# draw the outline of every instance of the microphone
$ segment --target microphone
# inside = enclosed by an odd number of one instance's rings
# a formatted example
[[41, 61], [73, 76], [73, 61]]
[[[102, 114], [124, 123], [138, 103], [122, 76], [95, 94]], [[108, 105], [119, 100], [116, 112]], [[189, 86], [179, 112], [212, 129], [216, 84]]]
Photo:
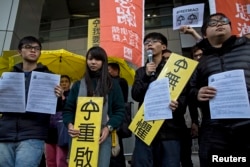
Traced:
[[[147, 50], [147, 55], [149, 63], [153, 62], [153, 51], [151, 50]], [[155, 72], [153, 72], [152, 71], [151, 76], [154, 76], [155, 74]]]
[[147, 54], [148, 60], [149, 62], [153, 62], [153, 51], [151, 50], [147, 50]]

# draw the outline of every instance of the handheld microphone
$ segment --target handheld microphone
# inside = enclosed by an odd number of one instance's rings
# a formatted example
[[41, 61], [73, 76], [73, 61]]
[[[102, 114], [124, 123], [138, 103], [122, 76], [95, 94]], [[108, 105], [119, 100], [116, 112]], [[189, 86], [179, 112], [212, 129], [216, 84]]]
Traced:
[[148, 60], [149, 62], [153, 62], [153, 51], [151, 50], [147, 50], [147, 54]]
[[[153, 62], [153, 51], [151, 50], [147, 50], [147, 54], [148, 60], [149, 62]], [[155, 74], [155, 72], [153, 72], [152, 71], [151, 76], [154, 76]]]

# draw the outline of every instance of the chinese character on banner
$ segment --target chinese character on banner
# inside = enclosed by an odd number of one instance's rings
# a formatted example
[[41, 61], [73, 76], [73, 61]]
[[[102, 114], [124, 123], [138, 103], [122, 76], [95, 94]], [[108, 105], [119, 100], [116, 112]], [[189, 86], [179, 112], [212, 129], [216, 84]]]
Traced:
[[234, 35], [241, 36], [245, 34], [250, 33], [250, 0], [209, 0], [210, 10], [210, 12], [211, 14], [216, 13], [224, 13], [231, 21], [232, 28], [232, 32]]
[[94, 46], [99, 46], [100, 40], [99, 42], [100, 34], [100, 19], [98, 18], [94, 18], [96, 19], [89, 19], [88, 22], [88, 47], [87, 47], [88, 49]]
[[69, 166], [72, 167], [85, 167], [98, 166], [99, 146], [99, 141], [101, 130], [101, 123], [103, 103], [103, 97], [83, 97], [79, 96], [78, 99], [75, 120], [74, 127], [75, 129], [79, 129], [80, 133], [79, 137], [76, 137], [72, 138], [71, 148], [70, 153]]
[[104, 48], [109, 56], [118, 57], [124, 59], [129, 62], [133, 63], [135, 66], [139, 67], [143, 65], [143, 47], [142, 43], [144, 32], [144, 1], [130, 0], [101, 0], [100, 3], [100, 46]]

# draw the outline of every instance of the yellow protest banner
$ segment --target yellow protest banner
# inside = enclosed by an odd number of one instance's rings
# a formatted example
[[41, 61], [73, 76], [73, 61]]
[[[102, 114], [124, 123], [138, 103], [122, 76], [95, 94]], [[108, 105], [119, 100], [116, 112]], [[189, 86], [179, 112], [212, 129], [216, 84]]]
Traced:
[[98, 166], [99, 143], [100, 134], [101, 128], [102, 113], [103, 105], [103, 97], [78, 97], [78, 99], [75, 119], [74, 128], [80, 130], [80, 136], [78, 137], [72, 138], [72, 142], [71, 146], [69, 166], [71, 167], [86, 166]]
[[[170, 57], [159, 75], [157, 79], [163, 78], [164, 77], [168, 77], [169, 79], [170, 95], [172, 100], [177, 100], [182, 91], [189, 79], [192, 74], [198, 63], [198, 62], [183, 56], [173, 53], [172, 53]], [[129, 129], [138, 137], [148, 145], [150, 145], [160, 128], [164, 121], [165, 120], [145, 121], [144, 118], [144, 104], [142, 104], [129, 126]]]
[[97, 18], [93, 19], [89, 19], [88, 22], [88, 45], [87, 47], [88, 49], [94, 46], [99, 46], [100, 40], [100, 18]]

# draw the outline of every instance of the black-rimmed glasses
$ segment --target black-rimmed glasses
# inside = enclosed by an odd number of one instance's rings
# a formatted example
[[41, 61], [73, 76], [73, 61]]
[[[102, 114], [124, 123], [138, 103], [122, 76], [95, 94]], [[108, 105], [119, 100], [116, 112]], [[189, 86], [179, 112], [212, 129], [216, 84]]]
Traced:
[[230, 20], [229, 19], [224, 17], [224, 18], [219, 19], [221, 20], [210, 19], [208, 23], [208, 26], [213, 27], [218, 25], [218, 23], [221, 23], [222, 25], [226, 25], [230, 23]]
[[161, 41], [156, 39], [152, 40], [146, 40], [144, 43], [144, 45], [147, 45], [151, 43], [152, 44], [154, 44], [158, 42], [161, 43]]
[[40, 48], [42, 47], [38, 46], [24, 45], [22, 48], [29, 50], [35, 49], [33, 50], [37, 51], [40, 51], [42, 49]]

